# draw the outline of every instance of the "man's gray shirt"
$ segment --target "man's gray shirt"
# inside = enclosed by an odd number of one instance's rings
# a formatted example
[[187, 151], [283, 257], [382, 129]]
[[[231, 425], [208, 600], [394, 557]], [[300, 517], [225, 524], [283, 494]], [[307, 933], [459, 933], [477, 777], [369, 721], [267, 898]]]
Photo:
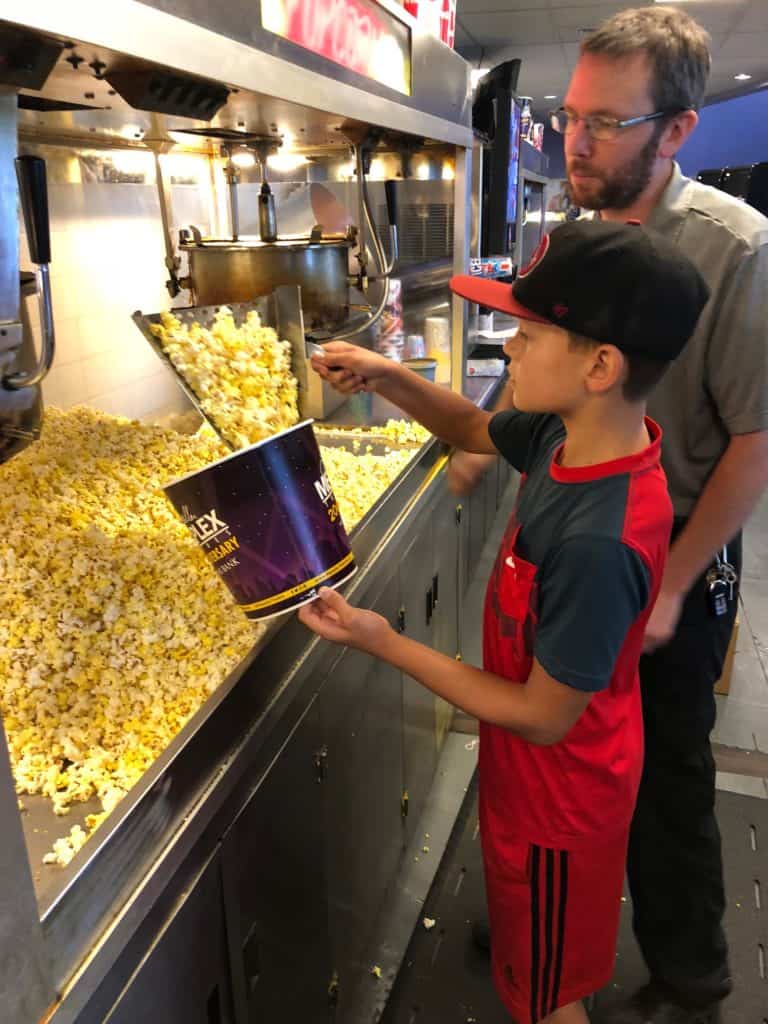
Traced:
[[673, 176], [646, 224], [677, 244], [698, 268], [712, 292], [692, 338], [649, 398], [648, 412], [663, 428], [662, 463], [667, 475], [675, 515], [688, 517], [732, 436], [768, 429], [768, 219], [746, 204], [718, 190], [686, 178], [675, 163]]

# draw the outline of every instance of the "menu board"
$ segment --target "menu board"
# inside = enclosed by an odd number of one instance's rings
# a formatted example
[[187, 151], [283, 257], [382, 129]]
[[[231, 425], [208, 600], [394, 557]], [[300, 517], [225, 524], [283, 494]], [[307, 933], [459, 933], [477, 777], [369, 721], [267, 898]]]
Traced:
[[394, 15], [372, 0], [261, 0], [261, 20], [265, 29], [337, 64], [406, 95], [411, 95], [411, 29]]

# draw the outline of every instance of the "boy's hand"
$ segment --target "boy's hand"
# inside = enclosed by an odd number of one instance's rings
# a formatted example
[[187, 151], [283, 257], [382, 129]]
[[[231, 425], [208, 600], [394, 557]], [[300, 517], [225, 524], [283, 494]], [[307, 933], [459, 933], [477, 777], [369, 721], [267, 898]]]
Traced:
[[386, 619], [373, 611], [354, 608], [336, 591], [329, 588], [321, 588], [317, 599], [299, 609], [298, 616], [301, 622], [311, 630], [326, 639], [342, 645], [351, 646], [368, 653], [375, 654], [382, 649], [388, 635], [392, 630]]
[[328, 343], [322, 346], [325, 353], [324, 357], [314, 356], [311, 359], [312, 368], [338, 391], [345, 394], [352, 394], [362, 391], [375, 391], [378, 384], [392, 371], [394, 364], [384, 357], [359, 346], [340, 341]]
[[685, 594], [665, 589], [663, 584], [646, 626], [643, 645], [643, 653], [650, 653], [669, 643], [674, 635], [681, 615]]

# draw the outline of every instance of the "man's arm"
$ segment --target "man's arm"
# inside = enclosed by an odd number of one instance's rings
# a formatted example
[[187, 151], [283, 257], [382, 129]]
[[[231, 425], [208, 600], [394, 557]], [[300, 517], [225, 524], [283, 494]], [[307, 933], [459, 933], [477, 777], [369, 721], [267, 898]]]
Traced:
[[671, 548], [660, 593], [646, 629], [645, 650], [651, 650], [669, 641], [674, 634], [686, 594], [699, 576], [744, 524], [768, 484], [768, 430], [734, 436], [709, 479], [684, 530], [679, 535]]
[[311, 361], [313, 369], [339, 391], [346, 394], [352, 394], [362, 391], [374, 391], [404, 411], [440, 438], [453, 446], [480, 453], [492, 453], [496, 451], [488, 432], [491, 414], [478, 408], [466, 398], [425, 380], [408, 368], [361, 347], [343, 342], [331, 342], [324, 345], [324, 358], [313, 356]]
[[370, 611], [352, 608], [337, 591], [322, 589], [319, 600], [300, 609], [299, 617], [306, 626], [326, 639], [357, 648], [383, 660], [409, 675], [436, 694], [472, 716], [485, 722], [503, 727], [536, 745], [551, 745], [564, 738], [589, 704], [592, 695], [563, 684], [551, 677], [536, 660], [527, 681], [519, 684], [452, 659], [393, 630], [384, 618]]

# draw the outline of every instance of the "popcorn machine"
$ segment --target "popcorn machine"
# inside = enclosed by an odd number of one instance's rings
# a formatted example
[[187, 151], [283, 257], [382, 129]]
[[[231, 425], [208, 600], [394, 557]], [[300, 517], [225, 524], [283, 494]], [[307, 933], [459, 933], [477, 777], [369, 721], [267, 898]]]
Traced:
[[[201, 390], [178, 388], [179, 367], [135, 328], [163, 316], [203, 338], [227, 321], [220, 353], [199, 345], [197, 375], [229, 359], [252, 371], [252, 352], [270, 353], [285, 416], [316, 415], [321, 446], [359, 566], [355, 593], [407, 628], [429, 630], [454, 656], [459, 619], [459, 515], [444, 487], [445, 450], [370, 394], [336, 407], [306, 379], [306, 340], [348, 336], [371, 346], [393, 276], [403, 297], [403, 330], [418, 335], [437, 316], [451, 337], [451, 387], [485, 401], [491, 385], [465, 380], [465, 311], [448, 293], [448, 277], [467, 268], [471, 136], [466, 63], [424, 31], [392, 0], [284, 0], [206, 6], [194, 0], [0, 2], [0, 579], [0, 720], [0, 998], [8, 1021], [92, 1024], [143, 1019], [230, 1022], [279, 1019], [355, 1021], [368, 975], [363, 959], [430, 791], [445, 715], [405, 677], [367, 686], [372, 667], [310, 640], [293, 616], [256, 628], [239, 615], [161, 494], [163, 484], [222, 456], [221, 440], [200, 426]], [[38, 266], [39, 313], [19, 305], [33, 290], [28, 265]], [[371, 733], [347, 725], [374, 698]], [[254, 389], [258, 421], [275, 428], [259, 404], [268, 388]], [[300, 170], [286, 170], [273, 158], [290, 152]], [[254, 156], [252, 169], [233, 162], [240, 152]]]

